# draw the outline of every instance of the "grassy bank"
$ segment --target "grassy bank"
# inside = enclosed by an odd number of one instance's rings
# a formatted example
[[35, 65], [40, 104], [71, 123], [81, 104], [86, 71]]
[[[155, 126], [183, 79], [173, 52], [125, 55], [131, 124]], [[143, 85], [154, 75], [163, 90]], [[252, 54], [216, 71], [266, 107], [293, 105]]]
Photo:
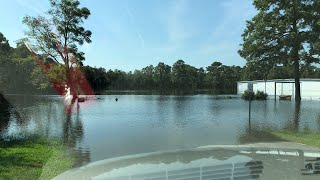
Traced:
[[33, 139], [31, 140], [26, 140], [0, 141], [0, 179], [23, 179], [27, 180], [40, 179], [50, 179], [63, 172], [71, 168], [74, 163], [74, 161], [71, 157], [67, 155], [64, 147], [56, 141], [50, 142], [43, 140], [39, 140]]
[[281, 139], [289, 141], [294, 142], [302, 143], [308, 145], [320, 148], [320, 133], [312, 132], [295, 132], [285, 131], [282, 131], [278, 132], [272, 132], [270, 133], [277, 137]]

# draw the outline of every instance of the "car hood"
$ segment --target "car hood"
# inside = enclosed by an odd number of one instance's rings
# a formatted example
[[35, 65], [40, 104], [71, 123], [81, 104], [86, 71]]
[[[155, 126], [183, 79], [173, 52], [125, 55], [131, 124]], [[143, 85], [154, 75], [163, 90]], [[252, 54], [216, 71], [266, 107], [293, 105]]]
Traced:
[[91, 163], [82, 167], [76, 168], [66, 172], [54, 178], [58, 180], [62, 179], [66, 179], [70, 180], [75, 179], [112, 180], [138, 180], [142, 179], [157, 180], [185, 180], [234, 179], [320, 179], [320, 151], [319, 149], [305, 146], [300, 144], [292, 143], [282, 143], [274, 144], [257, 144], [237, 146], [209, 146], [188, 150], [184, 150], [165, 152], [160, 152], [141, 154], [103, 160]]

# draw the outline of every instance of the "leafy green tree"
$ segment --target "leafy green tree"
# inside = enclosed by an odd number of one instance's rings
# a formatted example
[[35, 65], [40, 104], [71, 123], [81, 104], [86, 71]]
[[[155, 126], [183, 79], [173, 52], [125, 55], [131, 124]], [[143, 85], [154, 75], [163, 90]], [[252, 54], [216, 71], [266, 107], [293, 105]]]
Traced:
[[70, 88], [73, 95], [75, 80], [72, 79], [72, 67], [81, 66], [84, 59], [85, 61], [84, 53], [78, 50], [78, 46], [91, 42], [91, 31], [84, 29], [83, 24], [84, 20], [88, 18], [91, 12], [85, 7], [79, 8], [80, 3], [76, 0], [50, 0], [51, 8], [48, 12], [48, 16], [44, 17], [44, 16], [35, 17], [27, 16], [23, 18], [23, 23], [27, 25], [28, 29], [26, 33], [29, 42], [32, 46], [32, 48], [36, 53], [41, 55], [45, 59], [49, 58], [64, 67], [66, 72], [66, 83]]
[[117, 69], [113, 71], [114, 81], [111, 81], [110, 89], [120, 90], [124, 90], [128, 89], [128, 83], [129, 85], [127, 73], [123, 71]]
[[110, 86], [111, 80], [112, 79], [108, 78], [108, 75], [105, 69], [103, 68], [99, 68], [87, 66], [84, 66], [82, 69], [89, 83], [93, 89], [96, 93], [102, 93], [100, 92], [106, 89]]
[[171, 82], [170, 73], [171, 75], [171, 67], [162, 62], [159, 62], [157, 66], [155, 68], [155, 82], [158, 86], [161, 89], [165, 89], [170, 88]]
[[223, 80], [222, 77], [222, 63], [216, 61], [211, 64], [211, 65], [206, 68], [207, 72], [206, 81], [209, 87], [216, 91], [221, 91], [222, 87]]
[[143, 74], [144, 80], [143, 78], [144, 82], [145, 88], [150, 90], [155, 88], [154, 85], [155, 87], [154, 74], [155, 74], [153, 65], [149, 65], [151, 66], [148, 66], [142, 69], [141, 72]]
[[243, 69], [238, 66], [228, 66], [224, 65], [220, 62], [214, 61], [211, 65], [207, 67], [207, 72], [206, 81], [209, 87], [214, 90], [215, 93], [236, 93], [236, 82], [240, 80], [241, 76], [242, 70]]
[[9, 44], [9, 42], [1, 32], [0, 33], [0, 65], [1, 63], [0, 70], [0, 94], [1, 92], [1, 91], [5, 91], [6, 83], [8, 83], [8, 73], [10, 60], [11, 52], [11, 48]]
[[173, 64], [172, 68], [171, 77], [173, 85], [173, 87], [181, 90], [186, 89], [184, 90], [189, 90], [196, 89], [197, 87], [197, 70], [198, 72], [197, 68], [194, 67], [187, 64], [182, 60], [179, 60]]
[[205, 68], [199, 67], [201, 68], [197, 69], [197, 87], [198, 89], [202, 89], [206, 88], [205, 77], [206, 79], [206, 73], [204, 69]]
[[224, 71], [224, 89], [224, 93], [237, 93], [237, 80], [238, 82], [241, 78], [242, 68], [238, 66], [225, 66]]
[[184, 61], [183, 60], [179, 60], [173, 64], [172, 69], [172, 82], [174, 87], [180, 89], [185, 89], [188, 85], [188, 76], [186, 67], [187, 67]]
[[280, 66], [275, 66], [269, 71], [268, 78], [269, 79], [287, 79], [291, 77], [292, 77], [293, 72], [292, 74], [290, 71], [290, 67]]
[[35, 87], [33, 83], [32, 74], [37, 65], [27, 48], [24, 44], [18, 41], [16, 48], [11, 48], [9, 44], [5, 37], [0, 33], [1, 38], [0, 49], [0, 60], [1, 64], [0, 71], [0, 90], [4, 93], [17, 93], [21, 94], [32, 93], [37, 93], [37, 91], [34, 91]]
[[145, 80], [143, 73], [142, 74], [141, 70], [135, 70], [133, 74], [133, 78], [131, 79], [133, 79], [132, 86], [133, 89], [139, 89], [137, 90], [144, 89], [145, 85], [145, 83], [144, 78]]
[[267, 61], [248, 61], [244, 67], [243, 70], [241, 77], [242, 80], [264, 80], [268, 79], [268, 76], [270, 71], [274, 66], [274, 64], [272, 64]]
[[308, 63], [301, 65], [301, 77], [304, 78], [319, 78], [319, 68]]
[[198, 81], [198, 69], [193, 66], [187, 64], [186, 66], [187, 76], [187, 81], [186, 85], [188, 89], [192, 89], [192, 90], [197, 88], [198, 84], [197, 79]]
[[272, 65], [278, 64], [278, 63], [290, 65], [294, 71], [295, 87], [295, 100], [299, 102], [301, 98], [300, 91], [300, 62], [304, 61], [308, 61], [312, 60], [310, 51], [314, 48], [304, 48], [307, 47], [312, 47], [313, 45], [312, 41], [310, 41], [312, 30], [309, 23], [311, 10], [314, 9], [314, 5], [319, 3], [315, 0], [294, 0], [290, 1], [276, 0], [255, 0], [253, 4], [258, 11], [257, 15], [253, 17], [253, 19], [247, 22], [247, 27], [242, 35], [244, 43], [242, 44], [242, 48], [238, 53], [249, 62], [255, 62], [264, 61], [268, 62]]

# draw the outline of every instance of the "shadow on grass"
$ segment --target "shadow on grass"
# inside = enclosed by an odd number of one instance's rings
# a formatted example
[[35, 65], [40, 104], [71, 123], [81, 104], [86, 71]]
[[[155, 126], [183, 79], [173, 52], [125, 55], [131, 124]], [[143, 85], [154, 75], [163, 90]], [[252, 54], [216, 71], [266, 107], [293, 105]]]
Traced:
[[[73, 163], [72, 159], [66, 156], [65, 150], [63, 146], [57, 141], [50, 141], [35, 137], [30, 137], [23, 139], [18, 139], [6, 140], [0, 139], [0, 179], [38, 179], [41, 177], [46, 177], [44, 179], [49, 179], [72, 167]], [[48, 169], [44, 175], [43, 169], [45, 168]], [[49, 165], [51, 167], [45, 167]]]
[[264, 129], [262, 130], [257, 129], [253, 128], [250, 130], [249, 130], [243, 134], [239, 136], [239, 142], [242, 144], [254, 143], [271, 142], [279, 142], [288, 141], [277, 136], [271, 133], [271, 130]]

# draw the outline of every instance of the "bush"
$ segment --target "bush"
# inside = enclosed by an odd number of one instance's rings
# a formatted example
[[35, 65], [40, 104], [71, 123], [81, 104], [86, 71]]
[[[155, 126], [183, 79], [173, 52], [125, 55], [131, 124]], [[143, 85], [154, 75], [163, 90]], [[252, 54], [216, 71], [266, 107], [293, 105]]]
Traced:
[[246, 90], [242, 95], [242, 99], [247, 100], [249, 100], [250, 95], [251, 96], [251, 100], [266, 100], [268, 96], [268, 94], [263, 92], [264, 91], [257, 91], [257, 93], [251, 92], [253, 93], [250, 93]]
[[242, 99], [249, 100], [250, 95], [251, 96], [251, 100], [253, 100], [255, 97], [255, 93], [253, 92], [251, 93], [246, 90], [242, 95]]
[[263, 92], [264, 91], [257, 91], [256, 96], [255, 94], [255, 99], [260, 100], [266, 100], [268, 96], [268, 94]]

